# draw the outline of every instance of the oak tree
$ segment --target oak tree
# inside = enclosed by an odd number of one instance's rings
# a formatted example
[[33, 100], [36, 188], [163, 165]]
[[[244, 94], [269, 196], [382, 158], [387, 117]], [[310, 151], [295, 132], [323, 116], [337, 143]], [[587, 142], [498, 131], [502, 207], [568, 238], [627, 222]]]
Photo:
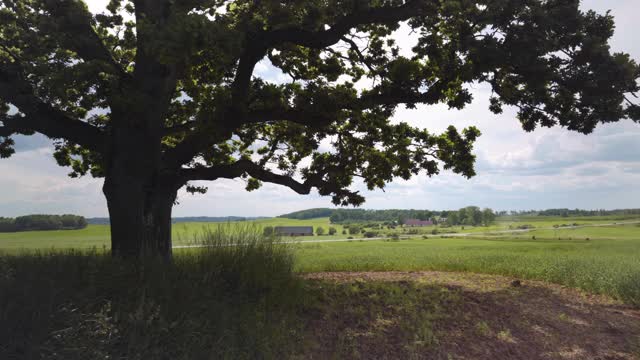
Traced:
[[[638, 87], [639, 66], [626, 54], [611, 52], [608, 43], [615, 27], [611, 15], [580, 11], [578, 0], [369, 0], [110, 0], [104, 13], [92, 14], [80, 0], [0, 0], [0, 156], [12, 155], [15, 135], [43, 134], [55, 140], [55, 160], [61, 165], [71, 167], [71, 176], [105, 177], [103, 189], [110, 212], [113, 255], [125, 257], [171, 256], [171, 213], [179, 188], [203, 193], [206, 189], [191, 182], [242, 177], [251, 191], [265, 182], [279, 184], [305, 195], [315, 189], [338, 205], [360, 205], [365, 199], [351, 187], [357, 177], [370, 189], [382, 188], [396, 177], [431, 176], [446, 168], [469, 178], [474, 175], [473, 143], [480, 134], [474, 126], [460, 131], [450, 126], [442, 135], [391, 120], [397, 107], [442, 103], [459, 110], [472, 101], [469, 84], [487, 83], [492, 91], [490, 110], [499, 114], [505, 106], [516, 107], [523, 129], [557, 126], [588, 134], [600, 123], [640, 118], [640, 108], [629, 100]], [[411, 28], [417, 42], [409, 56], [403, 56], [393, 34], [401, 25]], [[288, 81], [273, 83], [256, 75], [256, 64], [269, 63], [287, 76]]]

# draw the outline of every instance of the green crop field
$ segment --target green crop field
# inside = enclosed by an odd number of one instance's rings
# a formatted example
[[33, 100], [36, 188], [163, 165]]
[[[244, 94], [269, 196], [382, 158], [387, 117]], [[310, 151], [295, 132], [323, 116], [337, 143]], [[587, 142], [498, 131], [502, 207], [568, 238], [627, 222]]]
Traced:
[[[298, 251], [298, 270], [303, 272], [338, 271], [441, 270], [488, 273], [543, 280], [583, 289], [595, 293], [607, 294], [632, 303], [640, 304], [640, 225], [628, 225], [614, 227], [586, 228], [571, 230], [559, 230], [561, 240], [556, 239], [553, 231], [536, 231], [529, 233], [527, 237], [484, 238], [480, 237], [456, 238], [433, 237], [426, 239], [418, 239], [395, 241], [348, 242], [323, 244], [300, 244]], [[535, 233], [536, 240], [532, 239]]]
[[[632, 217], [591, 217], [569, 218], [529, 217], [502, 217], [491, 227], [460, 227], [440, 228], [438, 235], [431, 235], [432, 227], [417, 229], [419, 234], [408, 235], [405, 229], [381, 230], [382, 236], [393, 232], [410, 237], [409, 239], [360, 241], [361, 235], [354, 235], [357, 240], [347, 240], [348, 235], [342, 235], [342, 225], [330, 225], [328, 218], [297, 220], [274, 218], [242, 223], [258, 227], [288, 225], [334, 227], [339, 231], [336, 235], [283, 239], [300, 241], [300, 245], [294, 245], [297, 256], [296, 267], [300, 272], [334, 271], [440, 270], [476, 272], [507, 275], [548, 281], [616, 297], [636, 304], [640, 303], [640, 224], [620, 224], [640, 220]], [[25, 232], [0, 234], [0, 252], [17, 252], [23, 249], [108, 248], [109, 226], [92, 225], [82, 230]], [[177, 223], [173, 227], [175, 245], [192, 244], [195, 235], [220, 223]], [[341, 239], [345, 242], [308, 243], [304, 241]], [[524, 224], [534, 227], [529, 232], [517, 232], [517, 227]], [[565, 228], [562, 225], [585, 225], [589, 227]], [[592, 225], [615, 224], [597, 227]], [[176, 250], [179, 255], [186, 250]]]

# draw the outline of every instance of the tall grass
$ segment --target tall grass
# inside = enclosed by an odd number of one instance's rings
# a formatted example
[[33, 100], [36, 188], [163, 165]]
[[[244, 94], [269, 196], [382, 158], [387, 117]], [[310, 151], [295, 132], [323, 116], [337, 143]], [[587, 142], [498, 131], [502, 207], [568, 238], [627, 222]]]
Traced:
[[194, 251], [177, 252], [171, 265], [150, 261], [135, 265], [111, 258], [108, 254], [98, 251], [33, 252], [14, 255], [0, 255], [0, 359], [137, 359], [282, 358], [294, 351], [302, 332], [297, 317], [303, 288], [300, 281], [293, 273], [293, 257], [291, 249], [272, 238], [264, 238], [258, 228], [220, 225], [204, 232], [195, 240], [205, 247]]

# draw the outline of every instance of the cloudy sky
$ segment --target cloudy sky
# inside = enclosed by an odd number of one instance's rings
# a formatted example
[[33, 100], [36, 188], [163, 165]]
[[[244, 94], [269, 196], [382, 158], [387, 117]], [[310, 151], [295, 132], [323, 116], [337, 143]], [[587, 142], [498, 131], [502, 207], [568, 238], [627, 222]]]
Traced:
[[[373, 209], [392, 208], [449, 209], [472, 205], [497, 209], [536, 209], [560, 207], [579, 208], [627, 208], [640, 206], [640, 125], [629, 121], [601, 126], [589, 136], [569, 132], [560, 128], [538, 130], [527, 134], [521, 129], [512, 110], [496, 116], [487, 110], [489, 93], [485, 87], [473, 87], [475, 102], [462, 111], [451, 111], [443, 106], [421, 107], [414, 110], [398, 109], [394, 119], [427, 128], [433, 132], [440, 132], [452, 123], [459, 128], [476, 125], [483, 133], [476, 146], [478, 176], [470, 180], [445, 172], [434, 178], [416, 177], [409, 181], [396, 180], [383, 191], [363, 192], [368, 197], [364, 207]], [[17, 154], [9, 159], [0, 160], [0, 216], [14, 216], [32, 213], [73, 213], [89, 216], [107, 216], [106, 204], [101, 192], [102, 180], [89, 178], [71, 179], [66, 176], [68, 169], [58, 167], [52, 158], [52, 142], [41, 136], [17, 138]], [[244, 183], [239, 180], [223, 180], [210, 183], [208, 194], [194, 196], [181, 192], [174, 216], [224, 216], [228, 215], [269, 216], [306, 208], [331, 206], [330, 199], [316, 195], [301, 196], [284, 187], [266, 184], [260, 190], [250, 193], [244, 192]], [[585, 0], [583, 9], [594, 9], [600, 12], [611, 10], [616, 19], [617, 29], [612, 45], [614, 50], [629, 52], [636, 61], [640, 61], [640, 43], [637, 39], [637, 26], [640, 3], [636, 0]], [[257, 75], [276, 81], [281, 77], [266, 64], [261, 64], [256, 70]], [[108, 0], [89, 0], [92, 11], [100, 9]], [[399, 40], [410, 46], [411, 38], [400, 32]]]

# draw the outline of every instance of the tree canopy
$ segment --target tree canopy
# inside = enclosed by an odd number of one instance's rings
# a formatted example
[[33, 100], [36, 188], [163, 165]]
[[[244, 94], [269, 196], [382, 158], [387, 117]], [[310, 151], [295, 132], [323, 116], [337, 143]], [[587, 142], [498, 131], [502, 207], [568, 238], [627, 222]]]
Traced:
[[[295, 0], [291, 1], [155, 0], [110, 0], [104, 13], [92, 15], [81, 0], [0, 0], [0, 157], [13, 154], [14, 135], [40, 133], [56, 140], [55, 158], [61, 166], [69, 166], [73, 177], [89, 174], [106, 178], [104, 189], [112, 220], [112, 235], [148, 245], [150, 237], [167, 236], [167, 232], [149, 234], [157, 222], [170, 223], [170, 210], [177, 190], [185, 185], [191, 193], [207, 191], [193, 181], [243, 177], [247, 190], [256, 190], [264, 181], [286, 186], [303, 195], [315, 189], [339, 205], [361, 205], [365, 198], [351, 187], [357, 177], [370, 189], [382, 188], [396, 177], [406, 179], [421, 173], [429, 177], [447, 169], [467, 177], [475, 176], [473, 146], [480, 133], [475, 127], [458, 130], [452, 126], [440, 135], [391, 119], [398, 105], [414, 108], [419, 104], [445, 104], [457, 110], [473, 101], [468, 85], [485, 82], [492, 90], [490, 110], [499, 114], [505, 106], [515, 107], [524, 130], [558, 125], [587, 135], [599, 124], [624, 119], [640, 120], [640, 108], [628, 99], [638, 88], [639, 66], [625, 53], [611, 53], [608, 43], [615, 27], [611, 15], [580, 11], [578, 0]], [[393, 34], [404, 23], [418, 37], [410, 56], [403, 56]], [[261, 60], [284, 72], [290, 81], [275, 83], [257, 76], [254, 69]], [[129, 235], [123, 228], [140, 227]]]

